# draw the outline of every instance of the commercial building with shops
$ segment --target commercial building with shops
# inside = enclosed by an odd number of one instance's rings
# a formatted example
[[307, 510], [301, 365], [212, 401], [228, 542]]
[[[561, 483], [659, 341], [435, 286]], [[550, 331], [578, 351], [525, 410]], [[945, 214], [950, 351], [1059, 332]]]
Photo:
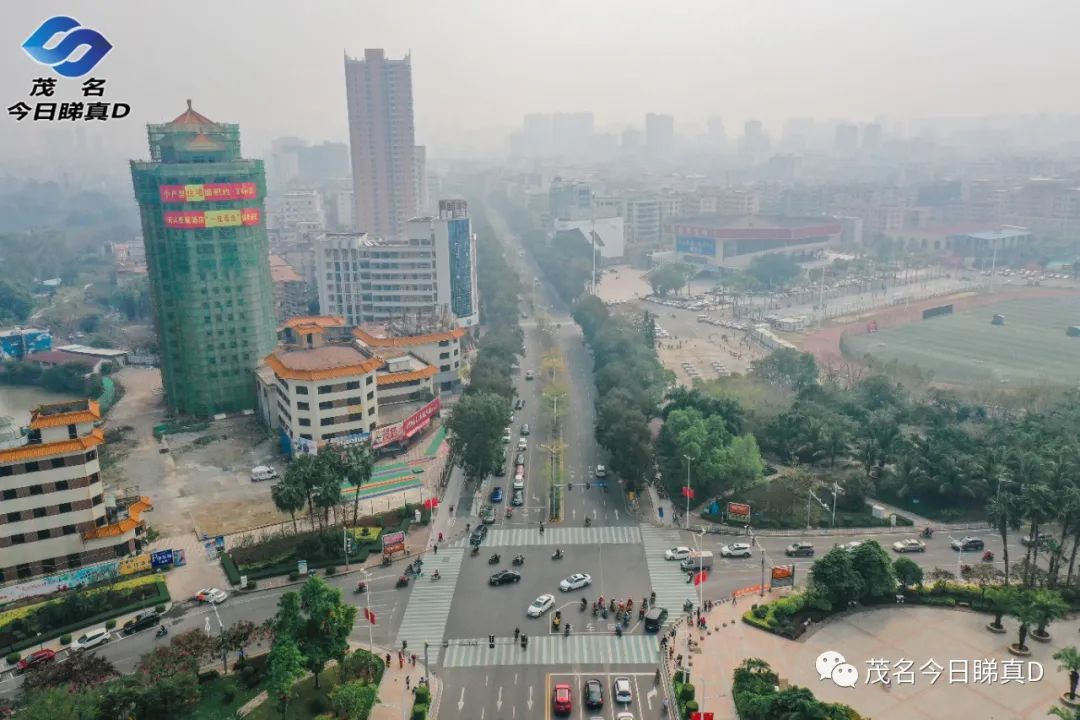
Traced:
[[[387, 430], [383, 434], [390, 438], [385, 444], [408, 437], [402, 424], [434, 401], [438, 407], [438, 395], [434, 381], [440, 370], [404, 347], [378, 343], [378, 338], [368, 337], [376, 344], [368, 344], [351, 334], [342, 317], [315, 316], [291, 319], [279, 332], [280, 344], [256, 371], [259, 416], [267, 426], [278, 432], [283, 452], [289, 456], [299, 452], [313, 452], [327, 443], [346, 444], [372, 440], [385, 427], [397, 427], [400, 432]], [[414, 417], [409, 429], [421, 430]]]
[[825, 248], [839, 243], [842, 230], [841, 223], [826, 217], [809, 218], [774, 216], [750, 216], [736, 217], [700, 216], [674, 219], [665, 226], [665, 231], [671, 238], [673, 249], [680, 260], [707, 269], [744, 268], [756, 257], [770, 253], [782, 253], [790, 255], [797, 260], [808, 260]]
[[136, 552], [145, 525], [140, 515], [151, 506], [148, 498], [136, 495], [120, 498], [104, 492], [98, 454], [104, 440], [103, 430], [95, 425], [102, 419], [97, 402], [81, 400], [39, 406], [31, 415], [29, 427], [19, 427], [10, 417], [0, 419], [0, 582], [8, 582], [124, 556]]

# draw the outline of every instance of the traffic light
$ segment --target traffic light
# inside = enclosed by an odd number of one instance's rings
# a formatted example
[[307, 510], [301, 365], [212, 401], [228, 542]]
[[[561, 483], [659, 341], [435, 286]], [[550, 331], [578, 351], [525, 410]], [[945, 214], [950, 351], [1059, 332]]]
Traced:
[[489, 647], [490, 649], [494, 649], [495, 645], [495, 637], [493, 634], [489, 634]]

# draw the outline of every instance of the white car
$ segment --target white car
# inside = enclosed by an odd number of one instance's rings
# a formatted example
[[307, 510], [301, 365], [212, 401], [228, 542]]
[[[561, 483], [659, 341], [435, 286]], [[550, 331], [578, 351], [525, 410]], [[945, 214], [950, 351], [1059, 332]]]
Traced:
[[626, 677], [618, 677], [614, 680], [613, 687], [613, 696], [616, 703], [628, 704], [632, 702], [632, 693], [630, 680]]
[[691, 552], [690, 548], [682, 546], [674, 547], [666, 550], [664, 555], [666, 560], [683, 560], [687, 558]]
[[747, 558], [752, 556], [752, 546], [746, 543], [734, 543], [721, 547], [720, 552], [721, 556], [726, 557], [742, 557]]
[[220, 604], [225, 601], [228, 597], [227, 593], [217, 588], [206, 588], [201, 590], [196, 594], [195, 599], [202, 603]]
[[857, 548], [862, 545], [864, 541], [855, 540], [857, 541], [852, 541], [838, 545], [838, 547], [848, 551], [853, 551]]
[[628, 712], [621, 712], [616, 715], [616, 720], [634, 720], [632, 713]]
[[520, 438], [517, 444], [517, 448], [519, 451], [523, 451], [527, 450], [528, 444], [526, 438]]
[[109, 641], [110, 637], [110, 633], [105, 627], [100, 627], [95, 629], [89, 630], [77, 639], [72, 645], [72, 652], [76, 652], [96, 647]]
[[577, 573], [564, 579], [560, 584], [560, 590], [566, 592], [583, 588], [591, 584], [592, 580], [590, 575], [583, 573]]
[[267, 466], [257, 466], [252, 468], [251, 473], [251, 482], [259, 482], [273, 480], [278, 478], [278, 473], [273, 467]]
[[540, 617], [553, 606], [555, 598], [549, 594], [544, 594], [535, 599], [526, 611], [529, 617]]
[[600, 478], [606, 478], [606, 467], [601, 464], [597, 464], [595, 471], [595, 477]]
[[915, 538], [908, 538], [895, 542], [892, 547], [894, 551], [898, 553], [917, 552], [925, 552], [925, 543]]

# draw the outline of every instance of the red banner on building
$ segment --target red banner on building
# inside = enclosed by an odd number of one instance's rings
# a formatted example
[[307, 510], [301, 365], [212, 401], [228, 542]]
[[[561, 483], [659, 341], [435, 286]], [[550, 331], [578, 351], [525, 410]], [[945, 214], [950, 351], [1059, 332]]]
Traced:
[[385, 446], [402, 438], [404, 435], [402, 428], [402, 423], [394, 423], [396, 424], [376, 428], [371, 435], [371, 440], [372, 448], [375, 449]]
[[432, 417], [437, 414], [441, 406], [440, 398], [437, 396], [430, 402], [415, 413], [406, 418], [403, 423], [403, 430], [406, 437], [410, 437], [423, 428]]
[[164, 211], [164, 222], [166, 227], [172, 229], [202, 229], [218, 227], [252, 226], [260, 224], [261, 214], [259, 208], [245, 208], [232, 210]]
[[780, 565], [771, 568], [771, 583], [772, 587], [794, 586], [794, 565]]
[[159, 186], [159, 197], [162, 202], [171, 203], [198, 202], [222, 202], [257, 199], [257, 187], [255, 182], [239, 182], [229, 183], [170, 185]]

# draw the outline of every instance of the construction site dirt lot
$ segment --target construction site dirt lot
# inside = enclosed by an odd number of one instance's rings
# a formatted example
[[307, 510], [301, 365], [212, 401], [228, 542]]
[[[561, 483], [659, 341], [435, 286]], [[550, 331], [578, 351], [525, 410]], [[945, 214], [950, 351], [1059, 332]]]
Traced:
[[126, 495], [138, 493], [150, 497], [154, 508], [146, 517], [148, 524], [163, 536], [172, 537], [195, 532], [212, 536], [281, 521], [283, 517], [275, 508], [270, 497], [270, 483], [253, 483], [250, 478], [251, 467], [268, 464], [280, 467], [271, 437], [254, 416], [232, 418], [211, 422], [208, 428], [200, 432], [167, 435], [162, 442], [153, 437], [153, 427], [165, 422], [166, 412], [160, 370], [128, 367], [114, 375], [124, 389], [124, 395], [106, 417], [106, 448], [102, 455], [103, 477], [110, 491]]

